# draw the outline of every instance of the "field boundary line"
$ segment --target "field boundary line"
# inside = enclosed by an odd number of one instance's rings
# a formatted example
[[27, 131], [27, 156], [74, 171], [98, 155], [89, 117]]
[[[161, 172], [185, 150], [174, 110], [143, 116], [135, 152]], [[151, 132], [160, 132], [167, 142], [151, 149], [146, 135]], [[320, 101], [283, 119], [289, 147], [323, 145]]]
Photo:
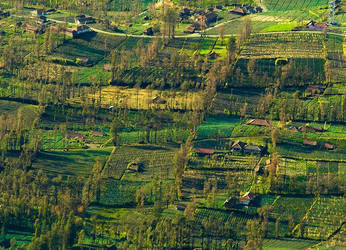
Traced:
[[272, 207], [276, 205], [274, 204], [282, 197], [279, 195], [277, 196], [276, 197], [271, 205]]
[[[316, 196], [313, 202], [310, 207], [307, 211], [303, 218], [302, 217], [302, 221], [304, 221], [308, 218], [309, 214], [315, 205], [320, 199], [320, 198], [319, 194], [318, 196]], [[298, 229], [301, 223], [298, 223], [293, 229], [291, 233], [293, 235]]]
[[104, 171], [109, 164], [109, 163], [112, 158], [112, 157], [114, 154], [117, 148], [116, 146], [113, 146], [113, 149], [107, 159], [104, 165], [103, 166], [101, 171], [102, 175], [104, 175]]

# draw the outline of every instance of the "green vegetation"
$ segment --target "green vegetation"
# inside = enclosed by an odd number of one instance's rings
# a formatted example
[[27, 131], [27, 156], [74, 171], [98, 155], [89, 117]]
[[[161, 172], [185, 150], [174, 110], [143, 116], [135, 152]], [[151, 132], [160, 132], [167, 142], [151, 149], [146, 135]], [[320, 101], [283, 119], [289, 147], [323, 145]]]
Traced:
[[335, 1], [335, 19], [338, 23], [330, 24], [329, 0], [261, 0], [205, 0], [201, 1], [171, 0], [158, 1], [146, 0], [55, 0], [1, 0], [0, 5], [0, 249], [248, 249], [345, 249], [346, 108], [345, 31], [344, 2]]

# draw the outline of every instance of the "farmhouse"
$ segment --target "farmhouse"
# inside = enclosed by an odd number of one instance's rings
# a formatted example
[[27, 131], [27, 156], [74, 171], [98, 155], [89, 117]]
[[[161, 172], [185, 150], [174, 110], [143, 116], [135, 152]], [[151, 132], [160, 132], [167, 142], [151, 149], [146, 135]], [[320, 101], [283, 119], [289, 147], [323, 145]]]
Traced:
[[303, 143], [304, 145], [316, 147], [318, 145], [317, 141], [304, 140]]
[[318, 127], [314, 127], [315, 131], [318, 132], [324, 132], [325, 131], [324, 128], [320, 127], [319, 125]]
[[262, 126], [269, 127], [271, 126], [269, 122], [267, 120], [259, 119], [253, 119], [251, 120], [246, 123], [247, 125], [251, 125]]
[[68, 131], [67, 134], [67, 139], [75, 139], [81, 142], [84, 140], [85, 136], [84, 134], [83, 136], [83, 134], [72, 131]]
[[195, 151], [197, 154], [197, 155], [202, 156], [208, 155], [212, 155], [216, 152], [212, 149], [204, 148], [196, 148]]
[[261, 7], [254, 7], [250, 5], [244, 5], [240, 7], [238, 7], [229, 12], [240, 15], [254, 14], [260, 12], [262, 12], [263, 11]]
[[104, 66], [104, 70], [107, 71], [111, 71], [112, 67], [112, 65], [110, 64], [105, 64]]
[[254, 195], [252, 193], [249, 192], [245, 193], [241, 198], [240, 197], [238, 201], [240, 205], [247, 206], [249, 205], [254, 198]]
[[75, 19], [75, 23], [80, 25], [81, 24], [90, 24], [95, 23], [95, 19], [92, 17], [88, 16], [88, 17], [84, 15], [79, 15], [81, 16], [77, 16]]
[[294, 126], [290, 126], [289, 129], [289, 130], [293, 132], [297, 132], [300, 130], [298, 128]]
[[78, 37], [78, 36], [83, 34], [92, 32], [89, 26], [84, 25], [80, 25], [82, 26], [78, 26], [73, 28], [67, 28], [65, 31], [65, 33], [68, 37], [69, 36], [73, 38]]
[[39, 9], [35, 10], [31, 12], [33, 16], [40, 16], [45, 15], [48, 13], [43, 9]]
[[236, 14], [242, 15], [246, 15], [246, 11], [242, 8], [238, 7], [229, 12]]
[[187, 33], [191, 34], [195, 32], [196, 28], [194, 25], [189, 26], [186, 30], [186, 34]]
[[104, 137], [105, 135], [105, 133], [101, 131], [93, 131], [92, 134], [92, 136]]
[[130, 163], [127, 167], [128, 170], [135, 172], [139, 172], [140, 170], [140, 165], [136, 163]]
[[320, 31], [324, 30], [328, 28], [328, 25], [324, 23], [318, 23], [312, 20], [307, 24], [306, 23], [306, 28], [308, 28], [310, 30]]
[[232, 147], [232, 152], [242, 153], [244, 149], [244, 148], [246, 145], [246, 143], [238, 140], [239, 141], [236, 141], [233, 143], [231, 149]]
[[302, 126], [297, 129], [301, 132], [313, 133], [320, 132], [324, 132], [325, 130], [321, 127], [314, 127], [306, 126]]
[[264, 152], [264, 148], [260, 146], [250, 145], [246, 145], [243, 150], [245, 154], [246, 153], [249, 154], [253, 154], [262, 155]]
[[328, 86], [322, 85], [309, 85], [306, 90], [306, 95], [309, 96], [316, 96], [324, 93], [327, 87]]
[[152, 103], [155, 104], [166, 104], [167, 102], [164, 98], [160, 96], [156, 96], [156, 97], [152, 99]]
[[208, 26], [212, 23], [216, 22], [218, 17], [218, 15], [216, 13], [212, 12], [207, 12], [209, 13], [203, 13], [197, 14], [195, 15], [197, 23], [200, 25], [198, 26]]
[[334, 148], [335, 148], [333, 144], [328, 143], [324, 143], [326, 144], [324, 145], [326, 149], [330, 150], [334, 150]]

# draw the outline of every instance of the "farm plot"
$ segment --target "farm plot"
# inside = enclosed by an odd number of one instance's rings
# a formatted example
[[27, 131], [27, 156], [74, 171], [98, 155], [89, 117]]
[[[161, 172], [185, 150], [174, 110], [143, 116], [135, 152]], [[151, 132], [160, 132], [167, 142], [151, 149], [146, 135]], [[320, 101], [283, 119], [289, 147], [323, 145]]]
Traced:
[[20, 108], [27, 105], [23, 105], [22, 103], [9, 101], [4, 100], [0, 100], [0, 115], [6, 113], [11, 113], [15, 112]]
[[198, 208], [195, 213], [195, 218], [197, 223], [201, 223], [202, 225], [203, 221], [213, 220], [218, 222], [216, 223], [229, 223], [234, 228], [240, 229], [234, 231], [241, 232], [242, 232], [245, 227], [246, 223], [249, 219], [252, 219], [252, 216], [239, 212], [233, 212], [216, 210], [212, 209]]
[[268, 10], [282, 11], [295, 10], [307, 9], [315, 7], [326, 7], [328, 4], [329, 0], [319, 0], [321, 1], [313, 0], [306, 1], [296, 0], [265, 0], [265, 6], [266, 6]]
[[311, 210], [308, 214], [304, 234], [305, 237], [316, 239], [326, 239], [335, 232], [346, 219], [345, 215], [344, 210], [346, 206], [346, 198], [342, 197], [320, 197]]
[[103, 148], [105, 149], [91, 150], [80, 150], [60, 151], [40, 152], [37, 157], [37, 158], [33, 163], [33, 169], [41, 169], [46, 172], [50, 175], [61, 175], [65, 176], [72, 175], [87, 177], [91, 172], [91, 170], [97, 158], [100, 158], [104, 163], [109, 155], [112, 148]]
[[255, 156], [245, 156], [227, 155], [227, 157], [225, 156], [221, 156], [219, 157], [220, 159], [209, 158], [195, 157], [191, 160], [189, 164], [189, 168], [194, 169], [209, 169], [240, 170], [250, 170], [254, 168], [258, 162], [260, 158]]
[[113, 206], [117, 207], [132, 206], [136, 203], [136, 191], [143, 185], [148, 182], [134, 181], [124, 181], [109, 179], [104, 179], [101, 188], [101, 193], [100, 197], [99, 204], [107, 206]]
[[[135, 109], [144, 109], [144, 110], [153, 108], [160, 109], [169, 109], [192, 110], [200, 110], [202, 107], [201, 92], [190, 92], [166, 91], [162, 91], [147, 89], [129, 88], [114, 86], [108, 86], [101, 89], [101, 107], [107, 108], [112, 105], [117, 107]], [[167, 102], [164, 104], [152, 104], [152, 99], [158, 96], [162, 96]], [[97, 95], [91, 94], [88, 95], [88, 99], [92, 104], [92, 100], [99, 100], [99, 92], [95, 94]], [[80, 98], [76, 97], [71, 99], [70, 102], [74, 104], [79, 104], [82, 102]]]
[[228, 137], [237, 138], [253, 136], [262, 136], [266, 134], [266, 129], [261, 127], [251, 126], [243, 124], [241, 120], [237, 118], [217, 117], [211, 117], [201, 124], [198, 129], [198, 139], [224, 138], [230, 138]]
[[6, 122], [9, 124], [18, 124], [17, 118], [21, 119], [20, 120], [19, 126], [20, 125], [22, 129], [27, 129], [31, 128], [32, 124], [33, 117], [35, 117], [37, 113], [38, 107], [34, 105], [28, 105], [15, 102], [0, 100], [0, 115], [6, 114], [7, 115]]
[[[218, 194], [223, 195], [227, 194], [227, 189], [226, 176], [228, 173], [233, 177], [237, 179], [237, 182], [240, 188], [241, 192], [245, 192], [248, 191], [252, 184], [253, 178], [252, 171], [246, 171], [236, 172], [238, 171], [215, 170], [211, 171], [207, 169], [201, 170], [193, 169], [189, 169], [184, 171], [183, 178], [183, 189], [186, 195], [189, 195], [194, 192], [202, 196], [204, 195], [203, 190], [206, 182], [216, 182], [217, 186]], [[227, 197], [220, 195], [218, 203], [222, 200], [222, 203]]]
[[[135, 146], [123, 146], [116, 149], [109, 160], [103, 171], [103, 175], [107, 177], [111, 177], [119, 180], [123, 178], [125, 180], [130, 180], [139, 181], [146, 180], [150, 181], [154, 175], [161, 175], [167, 178], [171, 177], [173, 170], [173, 159], [176, 149], [173, 147], [162, 147], [151, 145], [137, 145]], [[127, 166], [131, 163], [136, 163], [140, 165], [143, 171], [133, 174], [125, 173]]]
[[[287, 32], [283, 34], [279, 33], [271, 34], [256, 34], [251, 36], [250, 40], [242, 51], [241, 54], [241, 58], [249, 58], [253, 59], [258, 58], [274, 58], [278, 57], [293, 58], [321, 58], [324, 54], [320, 52], [323, 51], [323, 34], [309, 33], [299, 33], [295, 32], [287, 33]], [[307, 43], [310, 46], [306, 46]]]
[[[222, 28], [224, 30], [224, 34], [229, 35], [234, 35], [238, 33], [241, 28], [243, 27], [244, 21], [243, 23], [243, 18], [238, 18], [225, 23], [216, 27], [211, 28], [206, 30], [207, 35], [219, 35]], [[264, 20], [262, 15], [257, 16], [262, 20], [255, 19], [257, 20], [252, 20], [251, 25], [252, 23], [252, 32], [255, 33], [261, 32], [264, 29], [277, 24], [277, 22], [274, 18], [274, 20], [267, 20], [269, 21]], [[250, 18], [253, 19], [253, 17]]]
[[288, 215], [292, 216], [293, 219], [296, 224], [299, 223], [313, 203], [313, 197], [304, 198], [302, 197], [297, 197], [281, 196], [275, 203], [273, 208], [271, 212], [271, 216], [275, 218], [280, 218], [280, 216], [282, 220], [288, 219]]
[[108, 36], [101, 34], [95, 34], [88, 36], [84, 36], [80, 38], [67, 40], [63, 45], [58, 47], [54, 52], [53, 56], [66, 58], [74, 61], [78, 58], [88, 58], [90, 64], [96, 64], [104, 58], [106, 52], [118, 47], [126, 38], [122, 37], [114, 36]]
[[295, 250], [302, 249], [300, 250], [306, 249], [319, 242], [310, 240], [290, 239], [264, 239], [263, 244], [263, 249], [266, 250], [274, 250], [278, 249], [283, 250], [288, 250], [290, 249]]
[[301, 144], [293, 143], [279, 143], [277, 148], [277, 152], [281, 155], [285, 157], [292, 158], [307, 160], [317, 160], [322, 161], [326, 160], [331, 161], [345, 161], [345, 156], [346, 152], [345, 148], [338, 148], [332, 151], [329, 151], [323, 148], [314, 148], [305, 146]]
[[31, 241], [34, 235], [31, 233], [22, 231], [18, 231], [10, 230], [4, 235], [3, 236], [0, 232], [0, 239], [2, 240], [6, 239], [10, 240], [14, 238], [16, 239], [14, 248], [18, 248], [22, 247], [23, 244], [27, 245], [30, 244]]

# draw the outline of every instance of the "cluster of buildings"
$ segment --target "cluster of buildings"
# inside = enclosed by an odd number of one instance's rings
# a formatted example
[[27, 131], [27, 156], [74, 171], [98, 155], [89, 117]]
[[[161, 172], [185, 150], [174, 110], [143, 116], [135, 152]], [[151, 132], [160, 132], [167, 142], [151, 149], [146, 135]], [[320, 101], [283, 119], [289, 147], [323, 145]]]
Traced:
[[78, 25], [92, 24], [96, 22], [95, 18], [91, 17], [92, 16], [78, 15], [80, 16], [76, 16], [75, 19], [75, 23]]
[[193, 33], [197, 30], [201, 30], [209, 26], [213, 23], [214, 23], [218, 20], [218, 16], [217, 12], [219, 12], [222, 10], [222, 6], [217, 6], [214, 8], [210, 8], [206, 11], [197, 10], [193, 10], [186, 8], [185, 8], [179, 12], [179, 22], [186, 20], [193, 20], [193, 23], [186, 29], [186, 33]]
[[[317, 127], [306, 126], [294, 127], [296, 126], [293, 126], [289, 127], [289, 130], [295, 132], [315, 133], [320, 133], [325, 132], [325, 129], [321, 127], [317, 126]], [[320, 144], [316, 141], [308, 140], [304, 139], [302, 143], [306, 146], [313, 147], [318, 147], [319, 145]], [[332, 144], [330, 143], [325, 143], [322, 145], [321, 146], [328, 150], [334, 150], [335, 148], [336, 147]]]
[[259, 13], [263, 12], [263, 9], [260, 7], [256, 7], [246, 4], [245, 5], [238, 7], [234, 8], [231, 12], [232, 13], [240, 15], [247, 15], [252, 14]]
[[[74, 38], [86, 33], [92, 32], [89, 26], [84, 24], [90, 23], [94, 23], [95, 19], [91, 17], [86, 17], [85, 15], [81, 15], [76, 17], [75, 21], [78, 26], [74, 27], [62, 27], [51, 25], [49, 29], [58, 33], [62, 33], [69, 37]], [[41, 9], [37, 9], [32, 11], [33, 21], [25, 25], [26, 31], [31, 32], [37, 34], [43, 34], [48, 27], [49, 26], [45, 25], [48, 21], [46, 15], [56, 12], [56, 9], [47, 9], [49, 10]]]

